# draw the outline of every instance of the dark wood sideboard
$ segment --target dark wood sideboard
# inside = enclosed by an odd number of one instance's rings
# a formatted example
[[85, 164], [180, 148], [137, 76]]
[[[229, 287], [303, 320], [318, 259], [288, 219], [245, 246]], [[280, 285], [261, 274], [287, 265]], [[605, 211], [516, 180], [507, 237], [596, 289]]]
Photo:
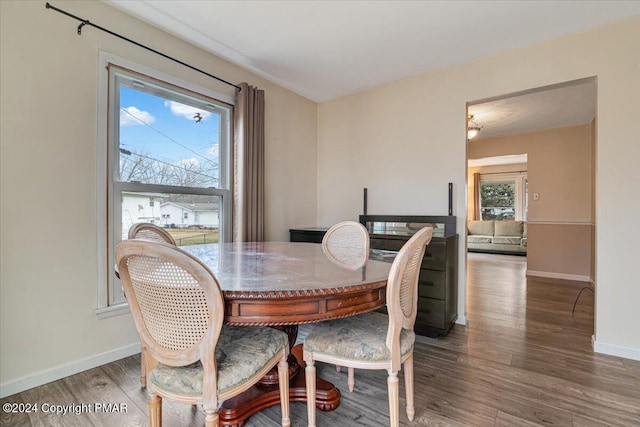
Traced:
[[[424, 254], [419, 280], [419, 289], [418, 312], [414, 329], [417, 334], [432, 337], [446, 335], [453, 325], [457, 317], [458, 236], [456, 232], [456, 216], [408, 216], [386, 215], [360, 215], [359, 220], [369, 231], [373, 259], [392, 260], [394, 255], [411, 236], [416, 231], [422, 227], [432, 225], [434, 229], [434, 235]], [[327, 229], [323, 228], [290, 228], [290, 241], [320, 243]]]

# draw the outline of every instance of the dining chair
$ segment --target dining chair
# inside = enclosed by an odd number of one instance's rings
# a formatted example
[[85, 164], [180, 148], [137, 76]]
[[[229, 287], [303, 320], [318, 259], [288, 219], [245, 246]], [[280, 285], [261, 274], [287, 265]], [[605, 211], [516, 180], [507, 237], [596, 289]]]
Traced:
[[369, 253], [369, 235], [367, 230], [362, 224], [352, 221], [344, 221], [333, 226], [323, 235], [322, 248], [326, 256], [334, 263], [342, 267], [352, 269], [358, 269], [365, 265], [368, 259]]
[[[355, 270], [365, 265], [368, 259], [370, 242], [369, 234], [366, 228], [360, 223], [352, 221], [345, 221], [334, 225], [323, 235], [322, 246], [323, 251], [329, 260], [342, 267]], [[350, 390], [353, 390], [354, 373], [353, 368], [348, 368], [348, 382]], [[339, 373], [341, 369], [340, 365], [336, 365], [336, 369]]]
[[164, 229], [154, 224], [148, 223], [136, 223], [130, 227], [128, 234], [128, 238], [131, 239], [137, 238], [157, 242], [165, 242], [173, 245], [177, 245], [172, 235]]
[[413, 329], [417, 313], [418, 283], [420, 268], [426, 247], [432, 239], [433, 227], [425, 227], [416, 232], [402, 247], [393, 261], [387, 281], [386, 299], [388, 315], [377, 312], [371, 312], [356, 316], [318, 323], [313, 325], [303, 344], [303, 358], [306, 363], [305, 373], [306, 377], [308, 421], [309, 427], [315, 427], [315, 395], [316, 373], [315, 362], [319, 361], [359, 369], [386, 369], [388, 373], [388, 390], [390, 421], [390, 426], [399, 427], [399, 386], [398, 373], [402, 365], [404, 372], [407, 406], [406, 410], [409, 420], [413, 420], [415, 414], [413, 378], [413, 348], [415, 340]]
[[115, 252], [119, 273], [143, 349], [147, 378], [149, 421], [151, 426], [161, 426], [162, 398], [193, 405], [202, 405], [205, 413], [205, 426], [210, 427], [219, 425], [218, 409], [223, 402], [247, 390], [277, 365], [282, 416], [282, 426], [290, 426], [288, 368], [289, 341], [285, 332], [266, 327], [235, 327], [223, 326], [224, 312], [223, 294], [213, 273], [195, 257], [170, 244], [132, 239], [118, 243]]
[[[162, 228], [156, 225], [149, 223], [136, 223], [129, 228], [128, 237], [130, 239], [140, 239], [158, 242], [165, 242], [173, 245], [177, 245], [172, 235]], [[140, 377], [141, 387], [146, 387], [146, 370], [144, 365], [145, 361], [144, 354], [141, 354], [141, 375]]]

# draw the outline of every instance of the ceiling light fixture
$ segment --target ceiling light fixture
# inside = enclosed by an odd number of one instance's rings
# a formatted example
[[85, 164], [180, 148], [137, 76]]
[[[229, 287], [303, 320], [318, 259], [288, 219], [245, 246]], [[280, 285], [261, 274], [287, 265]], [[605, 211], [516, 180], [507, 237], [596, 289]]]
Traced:
[[479, 132], [483, 127], [476, 123], [473, 119], [474, 119], [474, 115], [472, 114], [468, 114], [467, 134], [467, 138], [470, 139], [474, 138]]

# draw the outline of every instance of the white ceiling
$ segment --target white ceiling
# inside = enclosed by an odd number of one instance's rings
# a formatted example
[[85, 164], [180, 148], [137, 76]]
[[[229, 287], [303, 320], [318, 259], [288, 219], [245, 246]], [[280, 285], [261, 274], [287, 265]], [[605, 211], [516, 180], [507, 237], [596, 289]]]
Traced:
[[585, 0], [556, 1], [258, 1], [154, 0], [103, 0], [122, 10], [314, 101], [321, 102], [411, 76], [593, 27], [608, 22], [640, 14], [640, 1], [607, 1]]
[[473, 120], [483, 128], [474, 140], [495, 136], [588, 124], [594, 119], [596, 111], [596, 78], [591, 78], [547, 88], [543, 88], [524, 94], [518, 94], [469, 106], [467, 111], [473, 115]]

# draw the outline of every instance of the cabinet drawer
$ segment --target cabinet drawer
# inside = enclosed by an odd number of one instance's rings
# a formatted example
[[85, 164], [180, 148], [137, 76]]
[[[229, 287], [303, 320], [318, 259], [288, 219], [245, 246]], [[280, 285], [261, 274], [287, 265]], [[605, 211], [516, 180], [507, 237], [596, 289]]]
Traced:
[[428, 298], [418, 297], [418, 310], [416, 320], [417, 323], [443, 329], [445, 328], [445, 301]]
[[425, 269], [421, 269], [419, 279], [418, 286], [419, 290], [418, 291], [420, 297], [425, 297], [443, 300], [445, 299], [446, 289], [446, 272], [442, 271]]
[[423, 260], [422, 265], [423, 268], [427, 268], [441, 270], [445, 270], [446, 260], [446, 244], [444, 239], [433, 238], [427, 247]]

